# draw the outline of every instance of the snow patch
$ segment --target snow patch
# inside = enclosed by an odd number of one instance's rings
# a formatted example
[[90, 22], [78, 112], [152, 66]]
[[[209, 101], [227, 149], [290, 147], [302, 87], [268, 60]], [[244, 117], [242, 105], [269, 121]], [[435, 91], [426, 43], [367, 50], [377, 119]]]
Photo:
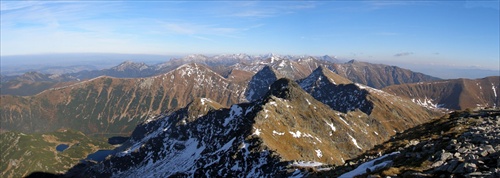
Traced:
[[259, 136], [261, 133], [260, 129], [254, 127], [255, 130], [254, 131], [253, 135], [255, 135]]
[[298, 167], [316, 167], [324, 165], [324, 164], [320, 162], [308, 161], [301, 161], [297, 162], [295, 162], [291, 165], [293, 166]]
[[350, 124], [346, 122], [348, 121], [344, 120], [340, 115], [339, 117], [341, 121], [343, 121], [346, 125], [350, 126]]
[[242, 112], [242, 108], [237, 105], [233, 105], [231, 108], [230, 112], [230, 116], [228, 116], [225, 120], [223, 124], [224, 127], [226, 127], [229, 123], [231, 121], [236, 117], [241, 116]]
[[413, 102], [419, 105], [424, 107], [433, 109], [440, 108], [442, 105], [432, 103], [435, 101], [432, 99], [428, 99], [426, 96], [423, 100], [419, 99], [414, 99], [413, 97], [412, 102]]
[[297, 132], [290, 132], [288, 133], [293, 134], [291, 135], [295, 138], [300, 138], [302, 133], [299, 131], [295, 131]]
[[310, 105], [311, 105], [310, 101], [306, 98], [306, 100], [309, 106]]
[[497, 97], [496, 88], [492, 82], [492, 88], [495, 98]]
[[336, 127], [332, 124], [334, 123], [329, 123], [326, 121], [325, 120], [326, 123], [332, 130], [333, 131], [335, 132], [336, 131]]
[[278, 132], [274, 130], [273, 129], [273, 133], [272, 131], [273, 135], [281, 135], [279, 136], [286, 134], [283, 132]]
[[321, 150], [320, 149], [316, 149], [315, 151], [318, 158], [321, 158], [323, 156]]
[[387, 164], [391, 164], [392, 162], [392, 160], [385, 161], [376, 165], [374, 165], [375, 162], [382, 159], [386, 158], [386, 157], [399, 154], [401, 152], [392, 152], [394, 153], [387, 154], [378, 158], [372, 160], [364, 163], [359, 166], [355, 169], [351, 171], [341, 175], [340, 178], [351, 178], [360, 175], [364, 174], [368, 171], [366, 170], [373, 171], [386, 166]]
[[205, 106], [205, 102], [210, 102], [212, 101], [206, 98], [201, 98], [201, 100], [200, 100], [203, 106], [204, 104]]
[[356, 139], [354, 138], [349, 134], [348, 135], [351, 139], [351, 140], [355, 146], [359, 149], [362, 149], [358, 144]]

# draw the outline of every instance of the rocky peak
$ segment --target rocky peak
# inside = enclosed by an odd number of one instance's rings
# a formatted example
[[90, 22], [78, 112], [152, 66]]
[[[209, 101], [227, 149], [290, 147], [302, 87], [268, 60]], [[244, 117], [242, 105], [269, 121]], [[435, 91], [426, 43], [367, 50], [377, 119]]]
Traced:
[[305, 98], [306, 92], [294, 81], [287, 78], [281, 78], [272, 84], [267, 94], [268, 96], [270, 95], [278, 97], [283, 99], [292, 100], [298, 98]]
[[[321, 82], [329, 82], [336, 85], [341, 84], [352, 84], [353, 82], [335, 73], [334, 73], [325, 67], [324, 66], [320, 66], [312, 72], [309, 76], [299, 82], [303, 88], [307, 90], [306, 86], [311, 87], [321, 85]], [[323, 80], [328, 80], [326, 81], [321, 81]]]
[[346, 63], [348, 64], [352, 64], [360, 62], [354, 59], [351, 60]]
[[335, 58], [335, 55], [334, 57], [327, 55], [323, 55], [325, 56], [317, 57], [325, 61], [337, 63], [339, 60]]
[[358, 109], [369, 115], [373, 107], [372, 102], [368, 101], [367, 94], [368, 96], [368, 91], [362, 89], [357, 86], [350, 81], [338, 75], [323, 67], [318, 67], [313, 73], [303, 80], [299, 81], [300, 85], [303, 89], [309, 93], [316, 99], [330, 106], [332, 109], [346, 113], [346, 112], [351, 111]]
[[192, 54], [187, 56], [181, 59], [186, 60], [193, 62], [197, 60], [206, 60], [208, 57], [204, 55], [200, 54]]
[[184, 116], [185, 122], [191, 122], [193, 121], [200, 116], [205, 115], [210, 111], [217, 110], [223, 108], [223, 106], [217, 102], [212, 100], [208, 98], [195, 98], [192, 102], [188, 104], [186, 108], [184, 108], [186, 111], [186, 116]]
[[265, 65], [260, 71], [255, 74], [249, 82], [248, 85], [247, 89], [245, 93], [245, 96], [248, 101], [253, 101], [258, 99], [265, 95], [269, 88], [269, 86], [279, 78], [281, 78], [281, 75], [276, 72], [272, 67]]
[[188, 63], [183, 65], [182, 65], [170, 72], [171, 73], [182, 78], [189, 78], [193, 77], [198, 78], [203, 78], [207, 77], [204, 75], [216, 75], [222, 78], [225, 78], [213, 71], [205, 65], [197, 63]]
[[132, 61], [128, 60], [110, 69], [118, 71], [134, 70], [143, 71], [141, 70], [149, 69], [149, 66], [142, 62], [140, 63], [136, 63]]
[[30, 71], [32, 72], [27, 72], [23, 74], [23, 75], [19, 77], [19, 79], [27, 81], [42, 81], [46, 79], [47, 79], [48, 74], [44, 74], [34, 71]]

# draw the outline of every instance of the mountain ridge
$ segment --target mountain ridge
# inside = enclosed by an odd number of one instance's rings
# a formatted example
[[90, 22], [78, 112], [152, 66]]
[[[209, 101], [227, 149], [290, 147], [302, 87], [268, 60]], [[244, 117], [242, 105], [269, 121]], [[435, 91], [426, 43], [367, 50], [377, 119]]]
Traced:
[[[126, 126], [145, 120], [151, 115], [156, 115], [174, 109], [181, 108], [196, 97], [209, 97], [224, 105], [228, 105], [240, 102], [244, 99], [240, 94], [244, 87], [231, 82], [202, 65], [194, 64], [187, 64], [171, 72], [147, 78], [141, 78], [121, 79], [109, 77], [100, 77], [65, 87], [47, 90], [35, 96], [27, 97], [21, 97], [2, 95], [1, 112], [2, 118], [2, 129], [12, 129], [24, 131], [28, 133], [39, 130], [57, 130], [60, 126], [69, 127], [87, 133], [99, 133], [103, 132], [116, 133], [121, 133], [132, 128]], [[65, 117], [72, 117], [80, 122], [64, 121]], [[124, 126], [123, 128], [111, 127], [111, 123]]]
[[[363, 62], [340, 63], [340, 61], [328, 56], [293, 56], [269, 54], [268, 55], [252, 56], [244, 54], [234, 54], [230, 55], [217, 55], [213, 56], [195, 55], [190, 55], [180, 58], [174, 58], [165, 62], [153, 65], [129, 61], [122, 62], [116, 66], [106, 69], [99, 70], [83, 71], [73, 73], [57, 74], [60, 76], [68, 79], [67, 81], [73, 81], [86, 80], [101, 76], [108, 76], [122, 78], [137, 78], [150, 77], [163, 74], [175, 69], [182, 65], [190, 63], [199, 63], [208, 66], [214, 71], [225, 77], [232, 71], [243, 71], [249, 75], [249, 73], [256, 73], [261, 70], [264, 66], [270, 66], [282, 75], [296, 80], [306, 77], [315, 69], [320, 66], [326, 67], [346, 78], [358, 83], [378, 88], [394, 84], [415, 82], [436, 80], [436, 78], [397, 67]], [[2, 76], [2, 94], [15, 94], [25, 96], [32, 95], [49, 88], [56, 87], [60, 81], [51, 79], [51, 83], [39, 86], [31, 85], [30, 90], [26, 89], [22, 92], [11, 91], [6, 89], [15, 86], [12, 84], [8, 84], [9, 79], [12, 82], [20, 80], [12, 76]], [[357, 72], [360, 70], [369, 71], [369, 73]], [[388, 72], [376, 72], [381, 70], [388, 70]], [[243, 77], [242, 80], [247, 80], [249, 77]]]
[[500, 95], [500, 76], [492, 76], [484, 78], [472, 80], [470, 79], [455, 79], [432, 82], [424, 82], [412, 84], [395, 85], [384, 88], [383, 90], [394, 94], [412, 99], [415, 102], [428, 107], [437, 108], [443, 108], [460, 110], [469, 108], [484, 107], [495, 107], [500, 106], [500, 100], [498, 96]]
[[[136, 176], [140, 175], [173, 176], [279, 176], [292, 175], [295, 171], [289, 172], [287, 167], [292, 166], [294, 161], [314, 161], [318, 164], [343, 164], [344, 160], [361, 153], [375, 144], [374, 140], [381, 142], [396, 133], [388, 134], [389, 128], [397, 128], [389, 124], [373, 122], [369, 125], [361, 126], [368, 115], [358, 110], [346, 114], [333, 110], [328, 106], [315, 99], [310, 95], [295, 81], [285, 78], [281, 78], [274, 82], [267, 93], [262, 98], [249, 103], [236, 104], [228, 108], [207, 111], [205, 115], [201, 115], [186, 122], [186, 115], [177, 113], [185, 113], [191, 107], [199, 108], [202, 102], [194, 102], [194, 106], [189, 106], [174, 113], [151, 121], [140, 127], [133, 138], [121, 148], [119, 153], [103, 162], [83, 168], [70, 171], [69, 175], [83, 174], [97, 176]], [[368, 132], [367, 128], [374, 129]]]

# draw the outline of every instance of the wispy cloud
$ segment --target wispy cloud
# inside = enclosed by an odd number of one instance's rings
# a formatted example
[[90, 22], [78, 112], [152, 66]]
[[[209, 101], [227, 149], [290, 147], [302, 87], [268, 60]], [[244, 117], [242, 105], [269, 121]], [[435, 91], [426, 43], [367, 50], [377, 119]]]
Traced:
[[391, 7], [402, 6], [411, 5], [415, 3], [411, 1], [392, 1], [378, 0], [374, 0], [372, 1], [367, 1], [368, 5], [371, 9], [381, 9]]
[[500, 10], [500, 1], [496, 0], [492, 0], [490, 1], [466, 1], [464, 5], [465, 8], [484, 8], [491, 9]]
[[264, 18], [277, 16], [287, 14], [294, 13], [301, 10], [311, 9], [316, 7], [318, 3], [314, 2], [267, 2], [264, 4], [260, 2], [253, 1], [251, 2], [238, 2], [236, 3], [232, 2], [222, 10], [218, 10], [217, 13], [222, 16], [230, 17], [247, 18]]
[[203, 40], [210, 39], [202, 36], [206, 35], [210, 35], [221, 36], [226, 37], [237, 38], [238, 34], [252, 27], [242, 27], [238, 28], [234, 27], [225, 27], [215, 24], [200, 24], [185, 22], [176, 23], [174, 22], [166, 22], [163, 26], [167, 33], [170, 33], [182, 35], [190, 35], [199, 39], [205, 39]]
[[398, 57], [413, 55], [415, 53], [411, 52], [401, 52], [403, 53], [398, 53], [393, 56]]

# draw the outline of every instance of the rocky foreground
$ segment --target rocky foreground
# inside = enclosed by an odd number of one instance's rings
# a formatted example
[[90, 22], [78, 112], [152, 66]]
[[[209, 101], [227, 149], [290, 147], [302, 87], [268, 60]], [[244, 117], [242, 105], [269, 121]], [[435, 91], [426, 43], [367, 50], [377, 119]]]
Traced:
[[399, 177], [500, 177], [500, 109], [491, 110], [464, 111], [452, 113], [432, 122], [415, 127], [397, 135], [383, 144], [377, 146], [358, 158], [348, 161], [342, 166], [335, 167], [326, 172], [312, 172], [310, 176], [327, 177], [349, 177], [353, 176], [360, 177], [378, 177], [382, 176]]

